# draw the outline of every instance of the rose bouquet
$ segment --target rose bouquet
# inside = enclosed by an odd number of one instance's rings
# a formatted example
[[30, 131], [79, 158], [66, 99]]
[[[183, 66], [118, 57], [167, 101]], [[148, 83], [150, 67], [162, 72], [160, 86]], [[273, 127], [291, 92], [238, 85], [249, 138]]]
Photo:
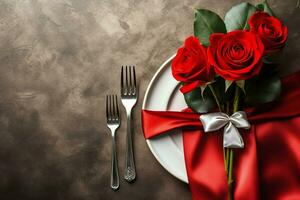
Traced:
[[175, 79], [181, 82], [181, 90], [188, 106], [196, 113], [213, 113], [217, 107], [220, 114], [210, 115], [202, 119], [202, 123], [210, 124], [211, 120], [215, 120], [213, 131], [218, 129], [225, 124], [219, 121], [224, 119], [227, 125], [224, 130], [224, 162], [228, 180], [229, 194], [229, 199], [233, 199], [232, 195], [233, 173], [233, 159], [235, 148], [244, 148], [244, 144], [242, 138], [239, 134], [229, 132], [238, 132], [237, 128], [250, 128], [245, 115], [242, 111], [245, 107], [266, 103], [270, 103], [280, 96], [281, 90], [281, 83], [278, 73], [278, 57], [286, 43], [288, 30], [274, 14], [266, 1], [257, 5], [253, 5], [249, 3], [242, 3], [233, 7], [228, 11], [223, 21], [216, 13], [202, 8], [195, 11], [194, 31], [194, 35], [187, 38], [184, 43], [183, 47], [179, 48], [175, 57], [172, 62], [172, 73]]

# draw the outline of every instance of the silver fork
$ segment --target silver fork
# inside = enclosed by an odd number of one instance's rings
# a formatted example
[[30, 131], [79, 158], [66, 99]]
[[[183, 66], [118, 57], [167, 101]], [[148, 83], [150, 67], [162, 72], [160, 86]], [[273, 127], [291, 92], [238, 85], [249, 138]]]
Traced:
[[112, 142], [111, 162], [111, 188], [116, 191], [119, 187], [119, 181], [118, 168], [116, 150], [116, 145], [115, 140], [116, 130], [119, 128], [120, 124], [120, 118], [117, 100], [117, 95], [107, 95], [106, 98], [106, 109], [107, 125], [110, 130], [111, 130]]
[[132, 139], [131, 118], [131, 112], [137, 101], [138, 91], [136, 86], [136, 82], [135, 67], [133, 66], [126, 66], [125, 69], [125, 74], [124, 72], [124, 68], [122, 65], [121, 76], [121, 100], [124, 107], [126, 111], [127, 117], [127, 130], [126, 145], [125, 166], [125, 171], [124, 178], [129, 182], [133, 181], [136, 177], [136, 172], [134, 159], [133, 148]]

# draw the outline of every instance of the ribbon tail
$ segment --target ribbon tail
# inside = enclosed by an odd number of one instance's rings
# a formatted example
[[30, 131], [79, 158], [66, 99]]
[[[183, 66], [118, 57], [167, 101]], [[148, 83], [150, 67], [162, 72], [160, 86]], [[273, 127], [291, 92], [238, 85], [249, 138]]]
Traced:
[[225, 200], [228, 195], [228, 190], [226, 173], [224, 167], [224, 162], [222, 142], [222, 137], [218, 134], [204, 134], [204, 131], [200, 129], [201, 130], [183, 130], [183, 141], [184, 153], [185, 161], [189, 184], [190, 189], [192, 193], [192, 200]]
[[244, 143], [242, 138], [237, 128], [230, 122], [225, 126], [224, 131], [224, 135], [223, 144], [225, 148], [242, 148], [244, 147]]

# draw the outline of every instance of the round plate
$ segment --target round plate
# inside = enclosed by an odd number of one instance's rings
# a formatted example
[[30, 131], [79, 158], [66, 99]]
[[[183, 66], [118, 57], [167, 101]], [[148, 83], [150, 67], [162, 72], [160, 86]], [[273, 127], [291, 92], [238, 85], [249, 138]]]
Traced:
[[[180, 111], [187, 107], [184, 98], [182, 94], [179, 90], [179, 82], [174, 79], [171, 72], [171, 62], [175, 55], [174, 55], [166, 61], [159, 69], [155, 74], [150, 83], [146, 91], [142, 108], [146, 110], [163, 111]], [[176, 130], [155, 138], [146, 140], [149, 147], [152, 153], [162, 166], [173, 175], [184, 182], [188, 183], [183, 151], [182, 132], [178, 130]]]

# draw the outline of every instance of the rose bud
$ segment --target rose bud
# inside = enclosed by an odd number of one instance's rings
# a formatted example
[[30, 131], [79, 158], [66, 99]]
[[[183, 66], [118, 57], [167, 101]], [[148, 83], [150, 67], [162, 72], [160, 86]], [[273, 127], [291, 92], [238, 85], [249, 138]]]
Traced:
[[250, 31], [259, 35], [265, 47], [265, 54], [277, 52], [278, 51], [284, 47], [287, 39], [288, 31], [287, 27], [282, 25], [282, 23], [276, 18], [271, 16], [267, 13], [263, 12], [257, 12], [251, 16], [249, 20], [250, 30]]
[[240, 30], [236, 30], [225, 34], [218, 33], [210, 35], [210, 45], [208, 49], [208, 59], [210, 64], [214, 66], [215, 72], [225, 79], [233, 81], [240, 80], [245, 80], [250, 78], [256, 75], [260, 72], [262, 65], [262, 58], [264, 51], [264, 46], [261, 40], [257, 35], [253, 33]]
[[202, 46], [197, 37], [191, 36], [186, 39], [183, 47], [178, 49], [177, 53], [175, 57], [172, 62], [172, 73], [175, 79], [183, 83], [183, 85], [180, 89], [182, 93], [187, 93], [199, 86], [204, 84], [210, 81], [214, 78], [214, 73], [211, 66], [208, 64], [207, 55], [207, 49], [203, 46]]

